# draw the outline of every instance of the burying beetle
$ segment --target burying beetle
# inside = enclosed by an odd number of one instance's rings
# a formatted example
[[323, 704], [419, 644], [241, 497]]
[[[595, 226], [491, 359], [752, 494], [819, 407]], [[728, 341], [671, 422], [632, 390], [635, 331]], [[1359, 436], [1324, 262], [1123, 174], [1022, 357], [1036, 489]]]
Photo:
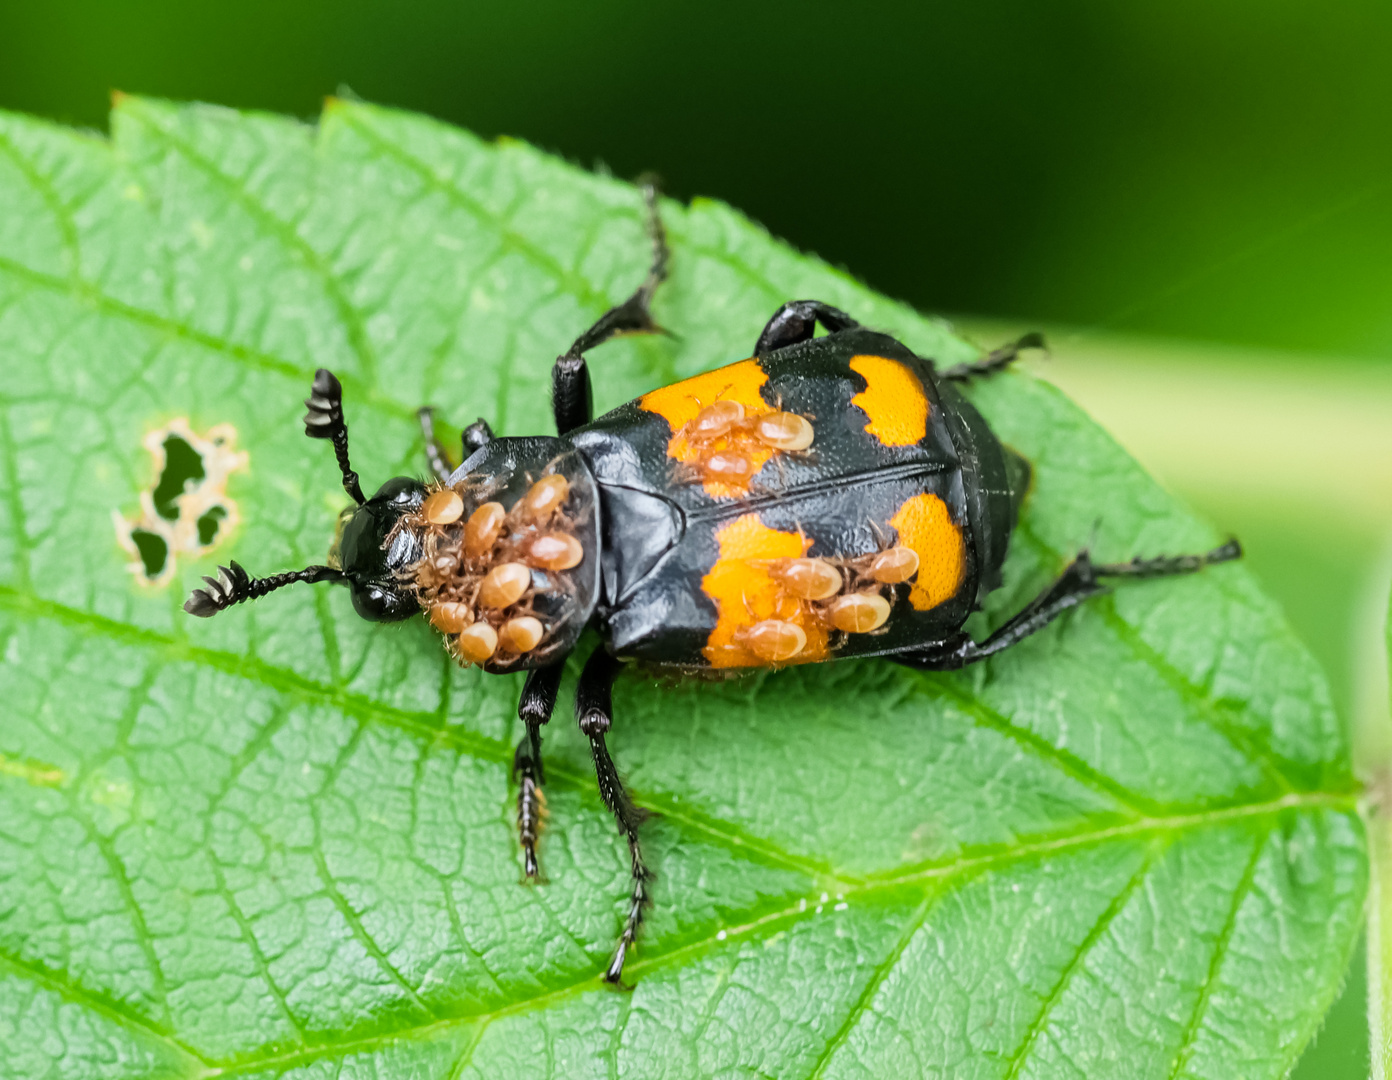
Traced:
[[366, 500], [350, 463], [339, 381], [324, 368], [316, 373], [305, 422], [308, 436], [331, 440], [353, 508], [344, 511], [327, 564], [256, 580], [234, 562], [190, 596], [184, 610], [202, 618], [297, 581], [347, 583], [357, 613], [369, 621], [399, 621], [424, 610], [455, 658], [493, 673], [528, 671], [518, 710], [527, 730], [516, 751], [519, 829], [527, 877], [536, 878], [542, 778], [540, 731], [553, 712], [565, 661], [588, 626], [602, 637], [580, 674], [574, 710], [591, 750], [601, 796], [628, 840], [632, 892], [606, 980], [617, 984], [651, 896], [638, 833], [643, 814], [632, 804], [606, 747], [613, 682], [627, 660], [680, 669], [749, 669], [877, 655], [920, 670], [955, 670], [1008, 648], [1106, 587], [1101, 579], [1179, 575], [1240, 556], [1235, 540], [1206, 554], [1097, 565], [1081, 552], [1054, 583], [980, 643], [963, 631], [965, 620], [1001, 582], [1001, 569], [1030, 473], [1028, 463], [1002, 445], [954, 384], [1000, 371], [1039, 337], [1029, 336], [978, 361], [938, 372], [931, 361], [827, 304], [808, 300], [784, 303], [759, 335], [752, 358], [651, 392], [595, 420], [585, 353], [621, 333], [657, 332], [648, 307], [667, 270], [668, 252], [652, 186], [643, 188], [655, 257], [643, 285], [578, 338], [554, 364], [552, 408], [559, 437], [494, 437], [482, 418], [463, 431], [464, 463], [452, 470], [434, 434], [430, 409], [420, 410], [434, 481], [395, 477]]

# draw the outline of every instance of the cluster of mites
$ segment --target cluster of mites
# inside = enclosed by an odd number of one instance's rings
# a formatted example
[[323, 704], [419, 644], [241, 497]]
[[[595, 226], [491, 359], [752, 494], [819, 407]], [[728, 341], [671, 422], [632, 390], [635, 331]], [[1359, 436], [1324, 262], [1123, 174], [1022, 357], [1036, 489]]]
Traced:
[[[891, 602], [884, 594], [893, 586], [910, 581], [918, 572], [920, 561], [918, 554], [908, 546], [899, 545], [864, 556], [848, 559], [796, 558], [773, 560], [766, 564], [768, 573], [787, 597], [797, 600], [803, 624], [850, 634], [870, 633], [880, 629], [891, 615]], [[807, 636], [801, 624], [773, 617], [742, 628], [734, 635], [733, 645], [745, 648], [767, 663], [778, 664], [795, 661], [807, 646]]]
[[562, 509], [569, 496], [569, 482], [560, 474], [542, 476], [509, 510], [496, 501], [484, 502], [464, 521], [464, 500], [455, 488], [441, 487], [428, 494], [416, 515], [403, 524], [418, 529], [423, 537], [424, 555], [413, 571], [418, 598], [434, 627], [446, 636], [450, 652], [459, 660], [472, 664], [506, 663], [540, 647], [547, 629], [531, 606], [537, 594], [532, 571], [547, 571], [548, 592], [565, 585], [554, 573], [575, 568], [583, 559], [583, 549]]
[[719, 400], [704, 409], [679, 431], [694, 453], [694, 464], [702, 479], [741, 484], [750, 480], [770, 451], [799, 452], [807, 450], [813, 442], [814, 432], [811, 423], [804, 417], [795, 413], [778, 411], [748, 417], [742, 403], [730, 400]]

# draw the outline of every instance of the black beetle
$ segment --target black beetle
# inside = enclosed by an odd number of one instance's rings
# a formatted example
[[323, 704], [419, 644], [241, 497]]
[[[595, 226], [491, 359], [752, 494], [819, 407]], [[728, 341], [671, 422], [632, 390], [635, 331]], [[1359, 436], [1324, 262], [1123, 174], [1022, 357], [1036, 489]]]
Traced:
[[359, 616], [391, 622], [425, 611], [455, 657], [494, 673], [528, 671], [518, 710], [527, 732], [517, 748], [518, 820], [527, 877], [536, 878], [541, 780], [540, 730], [553, 712], [565, 660], [589, 625], [602, 636], [580, 675], [575, 708], [580, 728], [589, 740], [601, 795], [630, 844], [632, 885], [627, 914], [605, 979], [617, 983], [650, 898], [638, 833], [641, 820], [606, 749], [613, 681], [628, 659], [686, 670], [768, 667], [876, 655], [922, 670], [957, 669], [1006, 649], [1089, 597], [1105, 591], [1102, 578], [1178, 575], [1241, 555], [1235, 541], [1203, 554], [1097, 565], [1082, 551], [1054, 583], [980, 643], [963, 631], [964, 622], [996, 586], [1030, 473], [1027, 463], [1004, 447], [954, 384], [997, 372], [1041, 339], [1032, 334], [980, 360], [941, 371], [890, 336], [862, 327], [848, 314], [817, 301], [786, 302], [760, 333], [752, 358], [655, 391], [594, 420], [585, 353], [619, 333], [657, 332], [648, 306], [666, 271], [668, 253], [652, 186], [644, 189], [655, 255], [644, 284], [577, 339], [553, 366], [553, 407], [558, 437], [495, 438], [483, 419], [464, 430], [464, 463], [453, 469], [435, 438], [430, 410], [420, 410], [434, 481], [395, 477], [366, 500], [349, 460], [339, 381], [325, 369], [317, 371], [305, 421], [307, 435], [332, 441], [352, 507], [345, 511], [327, 564], [254, 580], [235, 562], [190, 595], [184, 610], [203, 618], [296, 581], [346, 583]]

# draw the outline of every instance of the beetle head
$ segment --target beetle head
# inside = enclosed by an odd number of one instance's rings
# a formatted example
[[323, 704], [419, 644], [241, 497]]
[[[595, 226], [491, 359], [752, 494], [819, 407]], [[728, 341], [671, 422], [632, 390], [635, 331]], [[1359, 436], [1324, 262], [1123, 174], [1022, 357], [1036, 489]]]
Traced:
[[340, 515], [336, 535], [327, 560], [329, 566], [339, 570], [350, 587], [354, 609], [364, 619], [377, 622], [400, 621], [420, 611], [412, 589], [404, 585], [402, 576], [421, 556], [420, 539], [413, 531], [396, 527], [403, 516], [419, 508], [426, 488], [420, 481], [409, 477], [397, 477], [388, 481], [369, 499], [359, 506], [346, 508]]
[[361, 617], [376, 622], [400, 621], [419, 611], [413, 587], [404, 574], [421, 556], [420, 539], [412, 530], [397, 527], [404, 516], [418, 509], [426, 489], [419, 480], [403, 476], [388, 481], [369, 499], [363, 498], [358, 477], [349, 464], [346, 426], [341, 408], [341, 385], [331, 373], [321, 368], [316, 374], [304, 422], [307, 436], [332, 440], [344, 486], [356, 505], [343, 510], [327, 564], [255, 579], [235, 562], [220, 568], [218, 578], [204, 577], [208, 587], [194, 590], [184, 605], [185, 612], [207, 618], [233, 605], [297, 582], [338, 581], [350, 586], [354, 608]]

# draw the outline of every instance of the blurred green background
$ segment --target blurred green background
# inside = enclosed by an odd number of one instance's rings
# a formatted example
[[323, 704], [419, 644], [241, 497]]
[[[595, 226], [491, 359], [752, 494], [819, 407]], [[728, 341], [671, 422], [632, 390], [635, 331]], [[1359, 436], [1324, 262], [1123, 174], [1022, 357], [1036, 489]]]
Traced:
[[[325, 95], [348, 89], [366, 99], [423, 111], [487, 135], [509, 134], [624, 176], [656, 169], [674, 196], [711, 195], [732, 203], [795, 244], [928, 311], [949, 314], [986, 345], [1026, 326], [1052, 332], [1054, 359], [1034, 369], [1064, 385], [1169, 485], [1248, 546], [1249, 560], [1326, 667], [1366, 768], [1392, 752], [1375, 627], [1392, 561], [1392, 6], [1383, 0], [1174, 0], [1163, 5], [1076, 0], [989, 0], [848, 6], [817, 0], [795, 4], [526, 0], [516, 3], [243, 0], [238, 4], [0, 1], [0, 106], [102, 129], [112, 89], [315, 116]], [[1368, 1074], [1362, 954], [1323, 1032], [1295, 1072], [1301, 1080]]]

